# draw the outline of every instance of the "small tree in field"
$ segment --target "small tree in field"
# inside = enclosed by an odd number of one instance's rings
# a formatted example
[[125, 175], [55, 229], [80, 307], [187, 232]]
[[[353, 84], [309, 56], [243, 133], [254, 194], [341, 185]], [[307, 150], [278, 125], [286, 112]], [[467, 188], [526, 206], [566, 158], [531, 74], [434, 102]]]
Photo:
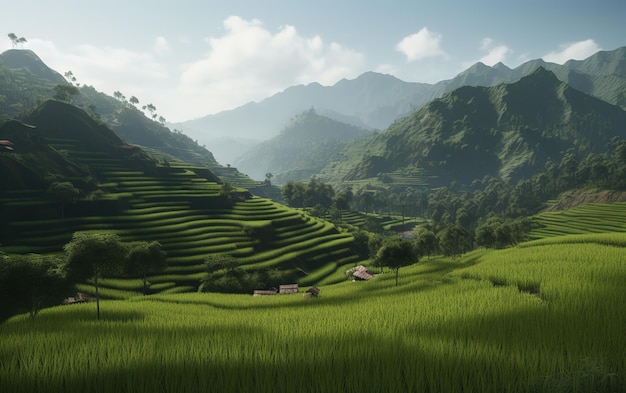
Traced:
[[69, 243], [63, 247], [66, 253], [68, 276], [73, 282], [77, 282], [88, 279], [92, 280], [95, 286], [97, 307], [97, 319], [100, 320], [100, 309], [98, 280], [104, 276], [120, 274], [123, 272], [127, 250], [117, 235], [111, 233], [95, 232], [76, 232]]
[[133, 276], [138, 276], [142, 279], [143, 287], [143, 294], [147, 296], [147, 274], [152, 273], [161, 272], [167, 267], [166, 254], [159, 242], [154, 241], [152, 242], [136, 242], [132, 243], [128, 246], [127, 273]]
[[376, 260], [378, 264], [386, 266], [395, 271], [395, 275], [396, 287], [398, 284], [399, 267], [406, 266], [415, 263], [418, 259], [418, 254], [414, 246], [411, 241], [397, 237], [387, 237], [384, 241], [382, 246], [377, 253]]
[[64, 218], [65, 208], [65, 203], [74, 203], [78, 201], [80, 196], [80, 190], [74, 187], [73, 183], [69, 182], [55, 182], [48, 188], [47, 193], [48, 195], [61, 203], [61, 218]]

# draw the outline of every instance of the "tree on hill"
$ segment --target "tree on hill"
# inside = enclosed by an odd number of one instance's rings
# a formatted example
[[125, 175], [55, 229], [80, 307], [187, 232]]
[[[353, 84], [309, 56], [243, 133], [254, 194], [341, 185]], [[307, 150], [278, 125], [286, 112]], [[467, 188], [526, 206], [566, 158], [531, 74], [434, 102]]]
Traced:
[[129, 100], [130, 103], [134, 106], [136, 106], [139, 102], [138, 98], [134, 96], [131, 96]]
[[398, 277], [400, 267], [412, 264], [418, 261], [418, 254], [416, 249], [411, 241], [398, 237], [392, 236], [384, 239], [382, 246], [378, 251], [376, 258], [377, 264], [381, 266], [387, 266], [395, 272], [396, 287], [398, 284]]
[[65, 78], [73, 85], [74, 85], [77, 87], [81, 86], [80, 85], [77, 81], [77, 80], [72, 71], [71, 70], [64, 73]]
[[142, 110], [146, 110], [149, 112], [150, 112], [151, 117], [155, 120], [158, 115], [156, 113], [156, 107], [151, 103], [148, 104], [143, 106], [142, 109]]
[[115, 91], [113, 94], [116, 99], [121, 102], [124, 103], [126, 102], [126, 97], [119, 91]]
[[143, 294], [147, 296], [147, 275], [150, 273], [155, 273], [163, 271], [167, 266], [166, 254], [159, 242], [154, 241], [152, 242], [137, 242], [131, 243], [128, 247], [128, 251], [127, 266], [126, 270], [129, 275], [134, 276], [138, 276], [141, 278], [143, 286]]
[[97, 319], [100, 319], [99, 279], [105, 276], [122, 274], [124, 268], [127, 255], [127, 249], [121, 242], [118, 236], [112, 233], [96, 232], [75, 232], [71, 241], [64, 246], [66, 254], [66, 268], [68, 272], [68, 278], [73, 282], [79, 282], [85, 280], [91, 280], [95, 287], [97, 307]]
[[71, 100], [73, 96], [80, 94], [80, 92], [76, 86], [69, 84], [57, 84], [54, 88], [54, 93], [53, 98], [57, 100], [66, 102], [71, 104]]
[[47, 195], [60, 202], [61, 206], [61, 218], [64, 218], [65, 214], [65, 203], [74, 203], [78, 201], [80, 194], [80, 190], [74, 186], [71, 182], [67, 181], [65, 182], [56, 182], [51, 184], [47, 191]]
[[26, 38], [22, 37], [19, 37], [19, 38], [13, 33], [9, 33], [8, 36], [12, 42], [13, 49], [14, 48], [18, 45], [24, 46], [22, 45], [27, 42]]

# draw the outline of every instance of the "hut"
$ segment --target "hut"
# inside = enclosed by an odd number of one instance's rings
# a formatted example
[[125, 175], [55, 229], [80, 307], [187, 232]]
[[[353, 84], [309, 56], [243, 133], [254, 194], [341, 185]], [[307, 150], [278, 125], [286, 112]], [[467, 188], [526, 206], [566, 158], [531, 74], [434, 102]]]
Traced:
[[320, 289], [316, 287], [312, 286], [305, 291], [304, 297], [319, 297]]
[[368, 269], [364, 266], [363, 265], [359, 265], [354, 268], [354, 273], [353, 271], [352, 275], [354, 279], [363, 280], [369, 280], [374, 277], [374, 275], [370, 273]]
[[279, 293], [282, 294], [287, 294], [298, 293], [298, 284], [287, 284], [283, 285], [280, 285], [279, 288]]
[[276, 295], [277, 291], [275, 288], [271, 288], [273, 289], [265, 290], [254, 290], [253, 295], [254, 296], [263, 296]]

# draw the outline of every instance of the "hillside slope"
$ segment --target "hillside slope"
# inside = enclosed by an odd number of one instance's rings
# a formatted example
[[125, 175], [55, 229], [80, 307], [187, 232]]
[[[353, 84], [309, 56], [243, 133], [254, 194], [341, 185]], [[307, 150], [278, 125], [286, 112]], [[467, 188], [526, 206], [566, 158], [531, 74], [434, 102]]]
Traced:
[[[60, 253], [75, 231], [89, 230], [110, 231], [119, 234], [123, 241], [160, 241], [168, 255], [168, 269], [163, 273], [150, 277], [153, 292], [167, 291], [195, 291], [206, 274], [204, 262], [208, 255], [227, 254], [233, 257], [244, 271], [252, 273], [269, 271], [289, 282], [303, 280], [309, 276], [321, 280], [347, 263], [354, 263], [357, 258], [350, 248], [354, 240], [351, 234], [339, 231], [334, 225], [262, 198], [253, 198], [246, 190], [238, 189], [226, 192], [219, 178], [205, 167], [181, 163], [165, 164], [154, 159], [136, 146], [128, 145], [108, 127], [95, 121], [81, 109], [59, 101], [46, 101], [26, 118], [27, 122], [10, 121], [0, 127], [0, 140], [11, 140], [13, 149], [0, 151], [0, 173], [7, 174], [0, 185], [0, 252], [24, 254], [29, 253]], [[120, 277], [103, 283], [103, 295], [109, 297], [123, 297], [142, 290], [132, 278]], [[69, 183], [79, 191], [77, 200], [49, 193], [48, 188], [57, 182]], [[93, 289], [86, 285], [81, 290], [89, 292]]]
[[313, 108], [296, 116], [288, 126], [283, 129], [279, 135], [252, 148], [239, 160], [234, 163], [238, 168], [256, 179], [263, 179], [268, 172], [273, 174], [276, 183], [284, 183], [288, 181], [307, 181], [313, 175], [319, 173], [329, 160], [334, 158], [345, 146], [348, 141], [366, 136], [369, 132], [363, 129], [328, 118], [317, 114]]
[[[429, 103], [420, 110], [390, 126], [385, 132], [375, 135], [369, 140], [370, 152], [349, 166], [330, 163], [325, 172], [335, 181], [367, 178], [402, 168], [420, 167], [431, 176], [431, 185], [446, 184], [452, 181], [468, 184], [475, 179], [492, 176], [512, 181], [531, 174], [550, 160], [558, 162], [568, 149], [579, 151], [602, 151], [613, 136], [626, 137], [626, 111], [580, 92], [559, 81], [553, 73], [539, 67], [535, 72], [513, 84], [504, 84], [494, 87], [463, 87]], [[333, 167], [342, 168], [343, 172], [333, 171]]]

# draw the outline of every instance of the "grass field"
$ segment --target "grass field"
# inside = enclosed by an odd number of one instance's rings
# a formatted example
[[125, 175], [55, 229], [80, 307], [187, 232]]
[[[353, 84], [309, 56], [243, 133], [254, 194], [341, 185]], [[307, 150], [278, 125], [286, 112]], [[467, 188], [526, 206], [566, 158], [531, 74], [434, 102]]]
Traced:
[[[303, 298], [302, 294], [256, 297], [240, 295], [184, 293], [132, 297], [124, 301], [102, 301], [102, 321], [96, 321], [94, 303], [55, 307], [41, 312], [34, 321], [19, 315], [0, 325], [0, 391], [5, 392], [295, 392], [626, 392], [626, 253], [626, 233], [602, 233], [543, 237], [505, 250], [475, 250], [454, 261], [436, 256], [400, 270], [400, 285], [395, 287], [393, 273], [384, 273], [367, 282], [349, 282], [339, 276], [340, 265], [321, 275], [321, 298]], [[569, 225], [580, 225], [588, 213], [570, 216]], [[546, 224], [544, 230], [556, 231], [561, 224]]]

